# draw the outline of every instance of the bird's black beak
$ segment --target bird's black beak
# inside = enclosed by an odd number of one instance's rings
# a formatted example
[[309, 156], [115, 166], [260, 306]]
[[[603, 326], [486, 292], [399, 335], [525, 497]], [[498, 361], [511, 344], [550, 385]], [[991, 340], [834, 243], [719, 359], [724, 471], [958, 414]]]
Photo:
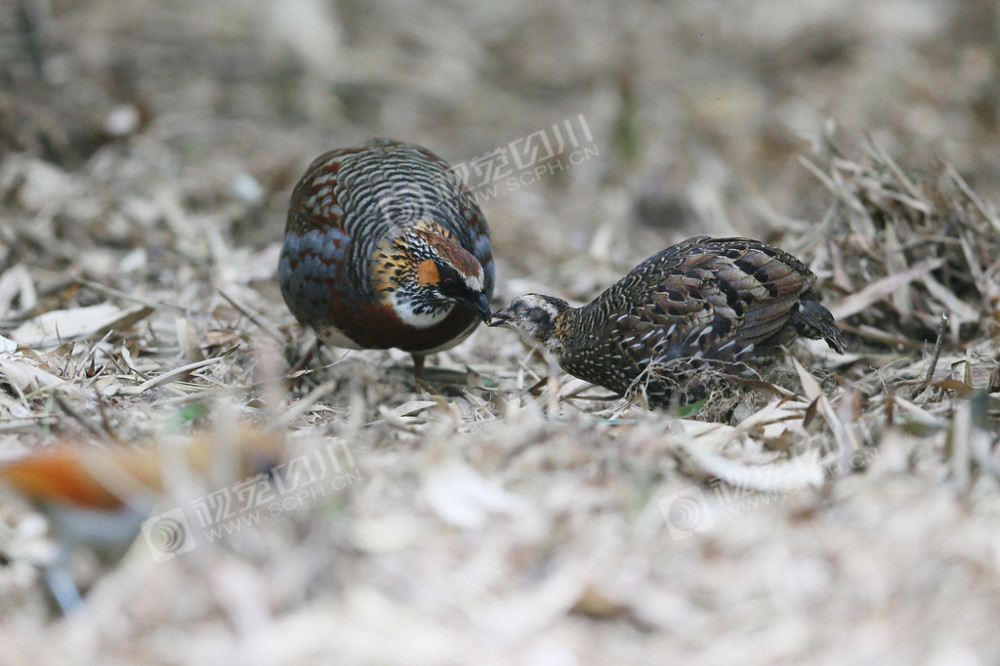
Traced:
[[491, 325], [491, 319], [492, 313], [489, 302], [489, 297], [484, 293], [478, 293], [467, 299], [462, 300], [463, 303], [480, 317], [484, 323]]
[[492, 327], [498, 327], [503, 325], [509, 323], [510, 319], [506, 312], [506, 308], [498, 311], [492, 315], [492, 319], [488, 325]]

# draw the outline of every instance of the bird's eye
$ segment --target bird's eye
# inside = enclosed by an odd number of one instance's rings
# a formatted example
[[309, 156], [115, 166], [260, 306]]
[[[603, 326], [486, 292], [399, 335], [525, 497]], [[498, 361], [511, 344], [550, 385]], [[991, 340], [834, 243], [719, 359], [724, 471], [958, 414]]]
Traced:
[[458, 293], [460, 290], [457, 280], [451, 277], [443, 277], [438, 284], [438, 288], [441, 293], [448, 295], [452, 295]]
[[547, 324], [550, 320], [549, 314], [544, 310], [540, 309], [536, 309], [531, 312], [528, 316], [529, 321], [540, 324]]

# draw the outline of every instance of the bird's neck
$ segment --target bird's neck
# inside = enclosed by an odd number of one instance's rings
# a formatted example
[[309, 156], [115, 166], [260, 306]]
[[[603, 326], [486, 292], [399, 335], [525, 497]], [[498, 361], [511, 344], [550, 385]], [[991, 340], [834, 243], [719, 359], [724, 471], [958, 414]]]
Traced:
[[376, 299], [393, 311], [403, 323], [419, 329], [429, 328], [439, 323], [448, 316], [455, 304], [435, 297], [429, 290], [421, 286], [418, 277], [418, 261], [406, 247], [397, 248], [390, 246], [389, 251], [377, 251], [373, 260], [372, 285]]
[[404, 229], [385, 238], [377, 245], [372, 258], [372, 290], [378, 300], [391, 309], [403, 323], [419, 329], [430, 328], [445, 319], [454, 307], [452, 303], [437, 298], [427, 289], [421, 286], [418, 274], [418, 267], [423, 260], [432, 256], [429, 243], [451, 243], [447, 239], [420, 226]]
[[576, 308], [569, 308], [556, 315], [549, 329], [536, 329], [530, 333], [522, 332], [521, 337], [531, 346], [544, 352], [548, 352], [558, 355], [569, 345], [569, 333], [573, 328]]
[[581, 310], [580, 308], [568, 307], [556, 316], [553, 321], [553, 329], [549, 338], [553, 352], [564, 349], [570, 344], [570, 332], [574, 330], [577, 325], [576, 322]]
[[397, 288], [385, 295], [385, 302], [391, 306], [393, 310], [402, 322], [419, 329], [429, 328], [438, 324], [446, 318], [455, 307], [454, 303], [430, 297], [428, 290], [420, 288], [416, 282], [411, 282]]

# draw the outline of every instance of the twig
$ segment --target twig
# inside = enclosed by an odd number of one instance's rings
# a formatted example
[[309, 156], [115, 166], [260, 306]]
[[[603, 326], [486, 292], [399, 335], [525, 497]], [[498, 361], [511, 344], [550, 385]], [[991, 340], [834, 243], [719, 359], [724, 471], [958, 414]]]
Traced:
[[[927, 200], [923, 193], [917, 189], [903, 171], [878, 142], [871, 135], [866, 133], [866, 137], [875, 155], [880, 158], [885, 165], [887, 165], [896, 177], [897, 181], [907, 192], [914, 201], [910, 202], [912, 207], [918, 209], [925, 214], [929, 214], [932, 210], [932, 206]], [[913, 203], [917, 203], [914, 207]]]
[[95, 398], [104, 431], [115, 441], [122, 444], [122, 441], [115, 432], [111, 426], [105, 407], [105, 404], [99, 392], [95, 391]]
[[25, 42], [25, 48], [29, 55], [38, 80], [44, 80], [45, 70], [45, 56], [41, 36], [41, 21], [36, 3], [31, 0], [21, 0], [18, 4], [18, 13]]
[[99, 439], [103, 437], [102, 431], [69, 406], [69, 405], [58, 391], [53, 391], [52, 396], [61, 409], [67, 414], [79, 423], [94, 437]]
[[997, 234], [1000, 234], [1000, 216], [975, 193], [957, 171], [950, 163], [946, 163], [945, 168], [948, 175], [968, 199], [973, 203]]
[[285, 344], [286, 340], [279, 330], [248, 305], [240, 301], [223, 290], [219, 288], [219, 294], [235, 308], [261, 329], [265, 333], [274, 340], [281, 345]]
[[313, 339], [307, 349], [291, 368], [286, 372], [286, 378], [290, 379], [305, 368], [316, 354], [321, 343], [318, 338], [313, 338]]
[[287, 428], [292, 423], [302, 414], [321, 399], [332, 391], [335, 385], [334, 381], [326, 381], [314, 389], [306, 396], [288, 407], [268, 428], [275, 432], [279, 432]]
[[75, 278], [77, 283], [99, 292], [104, 293], [122, 299], [140, 304], [158, 310], [166, 310], [181, 315], [186, 315], [187, 311], [183, 308], [174, 305], [156, 302], [136, 295], [127, 293], [100, 283], [83, 278]]
[[223, 359], [225, 355], [222, 355], [182, 366], [153, 378], [137, 386], [122, 388], [121, 393], [127, 395], [137, 395], [155, 387], [173, 382], [189, 374], [194, 371], [217, 362]]
[[949, 319], [947, 313], [942, 313], [941, 318], [941, 322], [933, 351], [929, 367], [925, 375], [925, 381], [929, 381], [933, 378], [939, 358], [943, 344], [943, 338], [947, 330]]

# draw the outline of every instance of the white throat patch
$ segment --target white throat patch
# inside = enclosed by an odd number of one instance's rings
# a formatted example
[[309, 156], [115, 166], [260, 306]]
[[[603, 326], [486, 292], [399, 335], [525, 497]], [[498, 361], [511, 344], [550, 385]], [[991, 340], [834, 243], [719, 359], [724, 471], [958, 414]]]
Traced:
[[448, 303], [437, 309], [428, 309], [426, 305], [422, 306], [414, 302], [412, 298], [401, 290], [393, 292], [393, 306], [396, 313], [403, 322], [416, 328], [428, 328], [439, 323], [448, 316], [454, 307], [454, 303]]

